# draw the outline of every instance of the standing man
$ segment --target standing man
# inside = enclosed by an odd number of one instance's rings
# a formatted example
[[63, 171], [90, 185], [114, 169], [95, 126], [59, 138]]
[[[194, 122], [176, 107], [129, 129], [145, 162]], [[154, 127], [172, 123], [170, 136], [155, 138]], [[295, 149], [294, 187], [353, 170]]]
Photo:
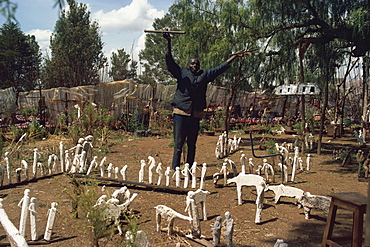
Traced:
[[206, 105], [206, 93], [208, 83], [212, 81], [221, 74], [230, 68], [230, 64], [237, 56], [241, 57], [244, 55], [244, 51], [239, 51], [231, 56], [228, 60], [217, 67], [209, 70], [200, 70], [200, 62], [196, 57], [189, 60], [187, 68], [179, 66], [173, 59], [171, 49], [171, 38], [169, 33], [164, 33], [163, 36], [168, 42], [166, 56], [166, 62], [168, 70], [177, 80], [177, 88], [175, 94], [171, 103], [174, 107], [173, 113], [174, 137], [174, 151], [172, 165], [173, 169], [180, 166], [180, 162], [182, 150], [185, 140], [187, 141], [187, 146], [188, 150], [186, 162], [191, 166], [194, 162], [197, 138], [199, 129], [199, 123]]

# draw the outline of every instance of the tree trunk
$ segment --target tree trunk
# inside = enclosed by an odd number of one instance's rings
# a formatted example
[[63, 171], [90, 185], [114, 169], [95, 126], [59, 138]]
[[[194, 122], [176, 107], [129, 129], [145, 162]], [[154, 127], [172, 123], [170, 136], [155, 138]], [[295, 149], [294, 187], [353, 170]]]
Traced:
[[368, 100], [368, 61], [367, 57], [364, 57], [363, 60], [363, 100], [362, 123], [362, 129], [363, 127], [362, 134], [363, 140], [366, 145], [366, 128], [367, 118]]
[[324, 100], [321, 112], [320, 126], [318, 142], [317, 154], [320, 155], [321, 155], [322, 138], [324, 126], [325, 118], [325, 113], [328, 103], [328, 98], [329, 72], [327, 69], [325, 72], [325, 91]]

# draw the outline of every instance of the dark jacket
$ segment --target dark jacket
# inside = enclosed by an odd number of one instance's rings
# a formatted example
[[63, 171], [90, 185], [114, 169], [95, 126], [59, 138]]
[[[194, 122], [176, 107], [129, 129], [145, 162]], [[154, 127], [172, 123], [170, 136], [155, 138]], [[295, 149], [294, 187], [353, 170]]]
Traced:
[[195, 111], [203, 111], [206, 107], [206, 92], [208, 83], [214, 80], [218, 76], [224, 72], [230, 67], [229, 63], [225, 62], [217, 67], [209, 70], [200, 70], [196, 76], [187, 68], [179, 66], [173, 59], [172, 55], [166, 55], [166, 59], [167, 67], [168, 71], [177, 79], [177, 88], [171, 104], [175, 107], [185, 111], [189, 109], [192, 106]]

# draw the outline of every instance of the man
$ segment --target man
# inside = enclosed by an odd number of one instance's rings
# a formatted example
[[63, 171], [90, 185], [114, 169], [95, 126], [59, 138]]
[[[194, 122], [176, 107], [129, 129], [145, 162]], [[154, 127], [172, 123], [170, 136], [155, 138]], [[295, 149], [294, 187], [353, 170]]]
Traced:
[[206, 92], [208, 83], [212, 81], [230, 67], [230, 63], [238, 56], [242, 57], [244, 53], [243, 51], [239, 51], [231, 56], [227, 61], [215, 68], [208, 70], [200, 70], [200, 62], [196, 57], [189, 60], [187, 68], [179, 66], [173, 59], [171, 49], [171, 38], [169, 33], [164, 33], [163, 36], [168, 42], [166, 56], [166, 62], [168, 70], [177, 79], [177, 88], [175, 94], [171, 103], [174, 107], [173, 126], [174, 124], [174, 151], [172, 165], [173, 169], [180, 166], [181, 155], [183, 146], [186, 139], [188, 151], [186, 163], [193, 164], [195, 156], [196, 144], [199, 128], [199, 122], [203, 114], [203, 111], [206, 107]]

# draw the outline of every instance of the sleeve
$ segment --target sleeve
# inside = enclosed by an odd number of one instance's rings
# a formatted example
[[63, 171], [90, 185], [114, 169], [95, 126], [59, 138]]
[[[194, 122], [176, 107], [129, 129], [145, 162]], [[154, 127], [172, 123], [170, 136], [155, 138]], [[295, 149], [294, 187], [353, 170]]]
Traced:
[[210, 82], [217, 78], [217, 77], [223, 73], [228, 69], [230, 68], [230, 64], [226, 62], [225, 62], [220, 65], [214, 68], [207, 71], [207, 73], [208, 81]]
[[174, 60], [171, 54], [166, 54], [166, 63], [168, 71], [176, 78], [179, 78], [181, 75], [181, 68]]

